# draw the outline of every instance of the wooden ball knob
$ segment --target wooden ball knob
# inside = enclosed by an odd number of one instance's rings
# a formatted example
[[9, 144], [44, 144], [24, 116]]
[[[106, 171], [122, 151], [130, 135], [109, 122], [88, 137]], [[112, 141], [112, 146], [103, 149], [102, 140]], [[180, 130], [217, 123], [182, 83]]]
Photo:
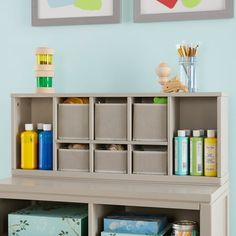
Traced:
[[160, 63], [156, 69], [156, 72], [157, 76], [161, 78], [164, 77], [169, 77], [170, 75], [171, 69], [168, 64], [164, 63], [161, 63], [161, 65]]

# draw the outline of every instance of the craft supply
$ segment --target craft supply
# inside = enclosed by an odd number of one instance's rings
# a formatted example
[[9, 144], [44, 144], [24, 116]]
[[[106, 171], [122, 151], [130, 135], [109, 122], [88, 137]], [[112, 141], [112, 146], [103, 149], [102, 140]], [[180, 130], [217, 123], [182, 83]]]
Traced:
[[121, 151], [125, 150], [124, 146], [119, 144], [109, 144], [111, 145], [106, 145], [106, 149], [112, 151]]
[[166, 97], [156, 97], [153, 99], [153, 103], [156, 104], [167, 104], [168, 100]]
[[85, 150], [89, 149], [89, 145], [87, 144], [69, 144], [68, 147], [68, 149], [74, 149], [81, 150]]
[[43, 130], [39, 135], [39, 156], [38, 160], [39, 164], [39, 169], [44, 170], [52, 170], [52, 166], [53, 160], [52, 162], [53, 157], [52, 146], [52, 142], [53, 136], [52, 131], [51, 124], [44, 124], [43, 126]]
[[36, 63], [37, 61], [36, 70], [36, 92], [39, 93], [50, 93], [54, 92], [53, 85], [54, 70], [53, 61], [54, 50], [50, 48], [41, 47], [36, 49]]
[[185, 130], [178, 130], [177, 135], [179, 136], [175, 137], [175, 155], [174, 159], [175, 167], [175, 172], [174, 170], [175, 175], [179, 175], [181, 176], [188, 175], [189, 173], [189, 159], [188, 155], [189, 151], [188, 152], [189, 146], [189, 139], [190, 138], [186, 137]]
[[217, 175], [217, 144], [216, 131], [214, 130], [207, 130], [207, 136], [204, 141], [204, 175], [210, 177], [216, 177]]
[[164, 63], [161, 63], [161, 65], [160, 63], [156, 69], [156, 73], [159, 78], [159, 82], [161, 85], [162, 86], [169, 80], [169, 76], [170, 76], [171, 69], [168, 64]]
[[171, 235], [172, 236], [198, 236], [198, 229], [197, 222], [193, 221], [185, 220], [180, 220], [182, 221], [175, 222], [172, 227], [173, 231]]
[[24, 169], [36, 169], [37, 167], [37, 149], [38, 137], [37, 132], [33, 131], [33, 124], [25, 124], [25, 132], [24, 130], [21, 134], [21, 168]]
[[70, 97], [66, 99], [65, 99], [63, 103], [66, 104], [89, 104], [89, 98], [84, 97], [82, 98], [74, 97]]
[[200, 130], [193, 130], [193, 137], [190, 138], [190, 175], [195, 176], [202, 176], [203, 174], [203, 155], [204, 139], [205, 138], [201, 137], [201, 133]]
[[186, 44], [182, 44], [180, 45], [176, 45], [178, 54], [179, 56], [180, 79], [181, 83], [185, 85], [188, 89], [189, 92], [197, 92], [198, 88], [197, 87], [196, 68], [196, 57], [199, 45], [194, 45], [196, 46]]

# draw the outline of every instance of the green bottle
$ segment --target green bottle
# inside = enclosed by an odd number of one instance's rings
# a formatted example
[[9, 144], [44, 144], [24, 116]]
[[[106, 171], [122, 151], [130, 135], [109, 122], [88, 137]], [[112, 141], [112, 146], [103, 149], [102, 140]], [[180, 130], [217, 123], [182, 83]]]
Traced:
[[204, 160], [203, 162], [204, 139], [205, 138], [201, 137], [201, 131], [199, 130], [193, 130], [193, 137], [190, 138], [190, 175], [193, 176], [203, 176], [204, 170], [203, 166]]

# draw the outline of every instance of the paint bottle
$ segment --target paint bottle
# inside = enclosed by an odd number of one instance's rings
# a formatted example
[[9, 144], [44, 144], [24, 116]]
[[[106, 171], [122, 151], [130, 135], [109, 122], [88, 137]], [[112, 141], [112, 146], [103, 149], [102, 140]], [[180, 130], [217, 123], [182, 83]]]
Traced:
[[24, 169], [36, 169], [37, 167], [37, 149], [38, 137], [37, 132], [33, 131], [33, 124], [25, 124], [25, 132], [24, 130], [21, 134], [21, 168]]
[[185, 130], [178, 130], [177, 135], [179, 136], [175, 137], [175, 172], [174, 170], [175, 175], [182, 175], [180, 176], [188, 175], [189, 173], [189, 162], [188, 147], [189, 139], [190, 138], [186, 137]]
[[52, 151], [53, 147], [52, 143], [53, 139], [52, 129], [51, 128], [51, 124], [44, 124], [43, 126], [43, 130], [39, 135], [39, 164], [39, 169], [44, 170], [52, 170], [52, 166], [53, 160], [52, 162], [53, 157], [53, 153]]
[[204, 141], [204, 175], [210, 177], [216, 177], [217, 175], [217, 144], [216, 131], [214, 130], [207, 130], [207, 136]]
[[190, 138], [190, 175], [195, 176], [202, 176], [203, 174], [203, 163], [204, 165], [203, 158], [204, 139], [205, 138], [201, 137], [201, 131], [199, 130], [193, 130], [193, 137]]

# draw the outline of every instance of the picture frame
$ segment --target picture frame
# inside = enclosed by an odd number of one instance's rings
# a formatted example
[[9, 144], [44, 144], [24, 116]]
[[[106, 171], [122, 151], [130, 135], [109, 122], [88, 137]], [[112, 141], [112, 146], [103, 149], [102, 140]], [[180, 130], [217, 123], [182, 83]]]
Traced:
[[[204, 1], [204, 5], [202, 5], [204, 0], [134, 0], [134, 22], [153, 22], [170, 21], [193, 20], [229, 18], [232, 18], [234, 15], [234, 0], [217, 0], [218, 4], [218, 10], [214, 0], [214, 5], [210, 6], [213, 0]], [[187, 2], [188, 1], [193, 4], [190, 4], [191, 8], [185, 7]], [[194, 1], [196, 5], [194, 7]], [[180, 9], [183, 9], [182, 13]], [[157, 7], [155, 8], [154, 3]], [[182, 6], [180, 5], [182, 1]], [[150, 6], [147, 5], [150, 4]]]
[[[88, 0], [35, 0], [31, 0], [32, 20], [32, 26], [49, 26], [72, 25], [95, 24], [107, 24], [120, 23], [121, 13], [121, 0], [107, 0], [103, 2], [101, 0], [97, 0], [98, 4], [94, 5], [94, 0], [92, 0], [90, 5], [88, 4]], [[76, 2], [79, 3], [75, 6], [72, 2]], [[100, 4], [103, 6], [99, 10]]]

